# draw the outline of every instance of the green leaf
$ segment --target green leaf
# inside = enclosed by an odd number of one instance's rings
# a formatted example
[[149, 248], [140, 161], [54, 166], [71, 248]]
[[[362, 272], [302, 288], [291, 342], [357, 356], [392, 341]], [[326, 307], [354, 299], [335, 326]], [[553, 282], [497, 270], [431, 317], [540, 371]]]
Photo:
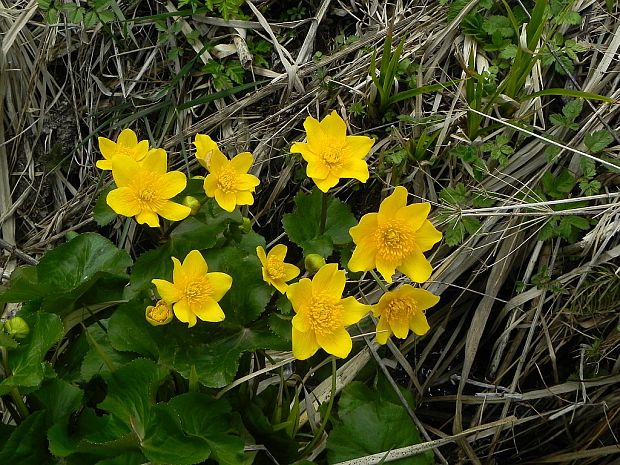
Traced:
[[581, 114], [583, 107], [583, 99], [576, 99], [569, 102], [562, 108], [562, 112], [566, 118], [566, 120], [572, 123]]
[[600, 152], [609, 146], [614, 140], [613, 136], [608, 130], [602, 129], [603, 130], [598, 130], [591, 134], [587, 134], [584, 139], [584, 143], [591, 153], [596, 153]]
[[47, 431], [45, 411], [37, 411], [28, 416], [25, 420], [16, 427], [0, 452], [0, 464], [39, 465], [46, 465], [55, 463], [48, 449], [47, 439], [46, 435]]
[[80, 369], [81, 381], [89, 381], [95, 376], [108, 374], [117, 367], [121, 366], [135, 358], [132, 355], [116, 351], [111, 344], [107, 330], [108, 320], [100, 320], [100, 321], [88, 327], [85, 336], [88, 342], [89, 347], [88, 351], [83, 359]]
[[37, 399], [43, 406], [47, 412], [51, 423], [58, 422], [72, 413], [78, 410], [81, 405], [84, 392], [81, 389], [63, 380], [55, 378], [46, 381], [37, 392], [33, 393], [33, 397]]
[[11, 375], [3, 380], [0, 384], [0, 396], [8, 393], [15, 387], [38, 387], [44, 379], [46, 369], [44, 361], [47, 353], [51, 347], [59, 341], [64, 336], [64, 329], [60, 319], [57, 315], [38, 312], [34, 315], [29, 315], [25, 317], [31, 329], [30, 333], [21, 343], [19, 347], [10, 352], [9, 363]]
[[447, 227], [444, 233], [444, 237], [445, 243], [449, 246], [456, 246], [463, 242], [465, 235], [465, 228], [462, 222], [457, 219], [449, 222]]
[[508, 18], [504, 16], [498, 16], [497, 15], [486, 18], [483, 24], [483, 30], [490, 35], [499, 34], [501, 37], [506, 38], [512, 37], [514, 34], [514, 30], [512, 24]]
[[583, 230], [589, 230], [591, 225], [590, 224], [589, 220], [585, 218], [577, 216], [574, 216], [570, 215], [572, 216], [567, 216], [563, 217], [563, 221], [578, 229]]
[[326, 258], [332, 254], [334, 245], [343, 245], [352, 241], [348, 230], [358, 223], [346, 204], [331, 196], [327, 196], [327, 214], [324, 233], [320, 234], [321, 213], [324, 194], [316, 188], [310, 194], [298, 193], [295, 197], [295, 210], [291, 213], [285, 214], [283, 218], [283, 226], [290, 240], [302, 247], [305, 255], [316, 253]]
[[[344, 388], [338, 404], [338, 414], [339, 418], [329, 436], [327, 441], [328, 459], [329, 464], [350, 460], [368, 455], [384, 452], [397, 448], [413, 445], [421, 442], [420, 434], [403, 406], [392, 403], [387, 399], [381, 398], [379, 392], [371, 390], [360, 382], [354, 382]], [[432, 451], [392, 462], [401, 465], [430, 465], [434, 463]]]
[[135, 451], [134, 452], [130, 452], [111, 458], [102, 460], [96, 463], [96, 465], [142, 465], [147, 461], [143, 454], [139, 452]]
[[578, 160], [583, 173], [583, 177], [589, 180], [596, 176], [596, 166], [594, 161], [588, 158], [582, 157]]
[[476, 218], [472, 217], [462, 217], [462, 219], [463, 225], [466, 231], [471, 235], [475, 234], [480, 228], [481, 226], [480, 220]]
[[114, 189], [114, 186], [110, 186], [110, 187], [102, 191], [97, 200], [95, 204], [93, 212], [93, 216], [96, 222], [100, 226], [104, 226], [109, 224], [117, 218], [117, 215], [107, 203], [106, 199], [109, 192]]
[[447, 203], [451, 205], [457, 206], [461, 206], [465, 204], [468, 197], [468, 193], [467, 189], [463, 183], [458, 183], [453, 187], [447, 187], [442, 189], [439, 194], [440, 199]]

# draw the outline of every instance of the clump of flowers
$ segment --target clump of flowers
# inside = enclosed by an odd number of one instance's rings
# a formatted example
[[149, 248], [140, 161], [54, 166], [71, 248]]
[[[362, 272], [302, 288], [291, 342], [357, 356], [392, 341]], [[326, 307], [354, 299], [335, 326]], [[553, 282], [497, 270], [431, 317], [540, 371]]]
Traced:
[[331, 354], [341, 358], [347, 357], [352, 349], [352, 339], [345, 328], [360, 321], [370, 310], [370, 306], [359, 303], [354, 297], [342, 298], [346, 280], [344, 271], [338, 269], [338, 264], [327, 264], [320, 269], [312, 279], [304, 278], [298, 282], [289, 286], [286, 293], [296, 313], [292, 321], [292, 348], [294, 357], [300, 360], [308, 359], [320, 348]]
[[263, 280], [267, 283], [273, 286], [281, 293], [285, 293], [288, 286], [287, 282], [295, 278], [300, 274], [300, 270], [297, 266], [284, 262], [287, 252], [287, 247], [282, 244], [277, 244], [267, 254], [262, 246], [258, 246], [256, 250], [259, 259], [262, 265], [262, 270]]
[[167, 155], [163, 149], [156, 149], [148, 152], [141, 163], [126, 155], [116, 155], [112, 160], [112, 174], [117, 188], [109, 192], [106, 198], [107, 203], [117, 214], [129, 217], [135, 217], [138, 223], [154, 227], [159, 227], [159, 216], [172, 221], [179, 221], [187, 217], [192, 210], [188, 207], [169, 200], [185, 189], [187, 182], [186, 175], [179, 171], [167, 172]]
[[219, 206], [223, 209], [229, 212], [233, 211], [237, 205], [251, 205], [255, 202], [252, 194], [260, 182], [257, 177], [247, 173], [253, 162], [253, 156], [248, 152], [244, 152], [239, 154], [230, 160], [222, 153], [218, 150], [210, 151], [210, 156], [208, 162], [204, 162], [207, 166], [209, 173], [204, 180], [204, 189], [207, 196], [215, 199]]
[[372, 313], [380, 319], [376, 329], [376, 339], [379, 344], [385, 344], [392, 334], [401, 339], [406, 338], [410, 330], [419, 335], [424, 335], [430, 329], [424, 311], [438, 303], [439, 297], [423, 289], [415, 288], [410, 285], [406, 284], [401, 286], [397, 290], [385, 293], [376, 305], [372, 305]]
[[407, 205], [407, 190], [400, 185], [381, 203], [378, 213], [370, 213], [363, 216], [358, 225], [349, 230], [356, 247], [347, 267], [352, 271], [369, 271], [376, 268], [389, 284], [396, 270], [400, 271], [413, 281], [420, 283], [426, 281], [432, 273], [432, 266], [423, 254], [441, 240], [442, 235], [427, 219], [430, 209], [430, 203], [420, 203]]
[[99, 149], [105, 159], [96, 161], [96, 165], [99, 169], [106, 170], [112, 170], [112, 160], [119, 155], [123, 155], [131, 158], [137, 161], [143, 160], [149, 151], [149, 144], [148, 140], [138, 141], [137, 136], [131, 129], [124, 129], [120, 134], [115, 142], [104, 137], [98, 137]]
[[218, 322], [225, 319], [225, 315], [218, 303], [232, 286], [232, 277], [227, 274], [219, 272], [208, 273], [208, 265], [199, 250], [192, 250], [185, 258], [182, 264], [177, 258], [172, 257], [174, 265], [173, 274], [173, 282], [160, 279], [153, 279], [152, 283], [156, 286], [158, 293], [165, 303], [172, 306], [175, 316], [190, 327], [194, 326], [198, 319], [210, 322]]
[[326, 192], [337, 184], [341, 178], [353, 178], [365, 183], [369, 177], [368, 166], [365, 159], [374, 143], [374, 140], [366, 136], [346, 136], [346, 124], [335, 110], [320, 121], [308, 116], [304, 123], [308, 142], [298, 142], [291, 145], [290, 153], [300, 153], [307, 163], [307, 174], [315, 183], [321, 191]]

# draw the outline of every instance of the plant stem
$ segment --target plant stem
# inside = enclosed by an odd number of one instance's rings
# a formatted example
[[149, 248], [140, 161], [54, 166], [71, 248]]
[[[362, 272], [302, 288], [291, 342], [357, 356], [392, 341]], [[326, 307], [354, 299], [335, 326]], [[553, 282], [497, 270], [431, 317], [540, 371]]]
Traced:
[[322, 193], [322, 202], [321, 213], [320, 222], [319, 235], [323, 235], [325, 231], [327, 217], [328, 203], [329, 198], [327, 193]]
[[377, 274], [375, 271], [376, 270], [370, 270], [370, 273], [383, 292], [386, 293], [388, 292], [388, 289], [386, 285], [383, 281]]
[[29, 411], [24, 402], [19, 390], [16, 387], [11, 390], [10, 394], [12, 399], [18, 410], [22, 419], [24, 419], [29, 416]]

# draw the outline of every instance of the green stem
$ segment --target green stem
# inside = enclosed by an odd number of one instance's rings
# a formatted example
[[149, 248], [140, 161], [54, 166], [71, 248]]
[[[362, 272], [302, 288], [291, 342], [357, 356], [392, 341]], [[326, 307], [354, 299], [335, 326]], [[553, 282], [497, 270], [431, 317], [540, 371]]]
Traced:
[[330, 397], [326, 411], [323, 419], [320, 425], [318, 430], [313, 439], [303, 450], [301, 454], [301, 458], [305, 456], [312, 451], [317, 444], [321, 441], [323, 433], [327, 425], [332, 410], [335, 397], [336, 393], [336, 377], [337, 371], [336, 360], [333, 356], [331, 360], [332, 364], [332, 383]]
[[323, 235], [325, 231], [327, 217], [328, 203], [329, 198], [327, 193], [322, 193], [322, 204], [321, 211], [320, 224], [319, 235]]
[[17, 387], [16, 387], [11, 390], [10, 394], [12, 399], [18, 410], [22, 419], [24, 419], [29, 416], [29, 411], [25, 404], [21, 395]]
[[389, 292], [388, 291], [388, 289], [386, 285], [383, 281], [377, 274], [375, 270], [370, 270], [370, 273], [373, 277], [376, 282], [383, 291], [385, 293]]

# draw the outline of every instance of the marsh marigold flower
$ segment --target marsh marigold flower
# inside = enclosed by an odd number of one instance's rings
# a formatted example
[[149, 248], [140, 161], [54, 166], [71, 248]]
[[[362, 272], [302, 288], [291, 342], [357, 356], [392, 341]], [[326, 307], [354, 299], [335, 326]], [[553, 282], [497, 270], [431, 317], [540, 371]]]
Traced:
[[106, 170], [112, 170], [112, 160], [118, 155], [122, 155], [127, 156], [137, 161], [142, 161], [149, 151], [149, 142], [146, 140], [138, 141], [136, 134], [130, 129], [124, 129], [120, 134], [115, 142], [104, 137], [98, 137], [99, 149], [105, 159], [96, 161], [96, 165], [99, 169]]
[[254, 201], [252, 193], [260, 183], [258, 178], [248, 173], [253, 161], [252, 155], [248, 152], [244, 152], [239, 154], [230, 160], [218, 150], [211, 153], [211, 157], [208, 166], [209, 173], [204, 180], [204, 186], [205, 192], [208, 197], [214, 198], [220, 207], [228, 212], [232, 212], [237, 205], [252, 205]]
[[326, 192], [337, 184], [341, 178], [353, 178], [365, 183], [369, 177], [368, 167], [365, 159], [374, 143], [374, 140], [366, 136], [346, 136], [346, 124], [335, 110], [320, 121], [308, 116], [303, 124], [307, 135], [307, 142], [298, 142], [291, 145], [290, 153], [300, 153], [308, 164], [306, 173], [315, 183], [321, 191]]
[[224, 156], [220, 150], [216, 142], [212, 140], [210, 136], [203, 134], [196, 134], [194, 144], [197, 150], [196, 153], [196, 157], [198, 161], [205, 169], [209, 169], [210, 160], [214, 152], [220, 155]]
[[167, 304], [172, 306], [175, 315], [178, 319], [191, 327], [195, 325], [198, 318], [204, 321], [217, 322], [224, 320], [225, 316], [218, 302], [232, 286], [232, 277], [224, 273], [216, 272], [208, 273], [207, 263], [198, 250], [192, 250], [185, 258], [182, 264], [177, 258], [172, 257], [174, 265], [173, 274], [173, 283], [160, 279], [153, 279], [152, 282], [156, 287], [160, 296]]
[[356, 246], [347, 267], [352, 271], [368, 271], [376, 268], [388, 283], [392, 282], [392, 277], [397, 269], [415, 282], [425, 282], [432, 274], [432, 267], [423, 254], [441, 240], [442, 235], [427, 219], [430, 209], [430, 203], [420, 203], [407, 205], [407, 190], [399, 185], [380, 205], [379, 212], [364, 215], [358, 225], [348, 230]]
[[256, 248], [257, 255], [262, 265], [262, 270], [263, 280], [267, 283], [273, 286], [281, 293], [285, 293], [288, 286], [287, 282], [295, 278], [300, 274], [300, 270], [297, 266], [284, 262], [287, 252], [287, 247], [282, 244], [278, 244], [271, 249], [267, 254], [261, 245]]
[[185, 188], [187, 181], [185, 174], [179, 171], [167, 172], [167, 157], [164, 149], [156, 149], [149, 152], [143, 160], [139, 162], [125, 155], [117, 155], [112, 161], [112, 174], [117, 187], [108, 194], [106, 200], [109, 206], [118, 214], [129, 217], [135, 216], [138, 223], [155, 227], [159, 226], [159, 219], [158, 215], [172, 221], [179, 221], [187, 217], [191, 211], [189, 207], [172, 202], [170, 199], [179, 193]]
[[377, 304], [372, 306], [373, 314], [380, 319], [376, 329], [376, 339], [379, 344], [385, 344], [392, 334], [401, 339], [406, 338], [410, 330], [419, 335], [423, 335], [430, 329], [424, 311], [433, 306], [439, 301], [439, 297], [425, 290], [412, 287], [406, 283], [394, 291], [387, 292], [382, 296]]
[[173, 312], [170, 306], [163, 300], [159, 300], [155, 306], [147, 306], [145, 313], [145, 317], [148, 323], [154, 326], [158, 326], [168, 324], [172, 320], [173, 316]]
[[346, 280], [344, 271], [338, 269], [338, 264], [327, 264], [319, 270], [312, 280], [304, 278], [297, 283], [289, 285], [286, 293], [296, 313], [292, 320], [292, 348], [294, 357], [300, 360], [308, 359], [320, 348], [331, 354], [341, 358], [347, 357], [352, 348], [352, 340], [345, 327], [356, 323], [369, 312], [370, 306], [361, 304], [353, 297], [342, 298]]

